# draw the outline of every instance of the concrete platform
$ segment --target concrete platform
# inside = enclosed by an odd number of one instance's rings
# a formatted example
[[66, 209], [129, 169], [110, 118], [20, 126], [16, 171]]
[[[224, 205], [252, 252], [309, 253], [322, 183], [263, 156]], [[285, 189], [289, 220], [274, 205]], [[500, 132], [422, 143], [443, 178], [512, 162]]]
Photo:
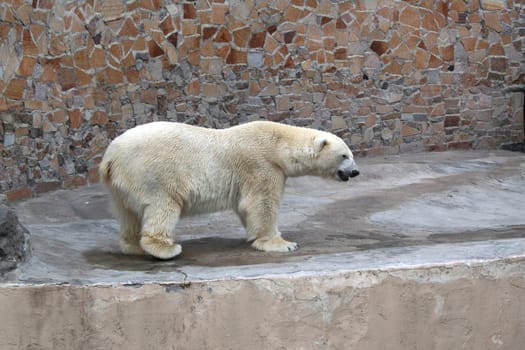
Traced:
[[4, 278], [0, 291], [0, 349], [40, 348], [67, 349], [129, 348], [220, 349], [379, 349], [388, 344], [390, 349], [520, 349], [525, 342], [525, 154], [502, 151], [473, 151], [406, 155], [358, 159], [362, 175], [347, 184], [306, 177], [289, 180], [280, 216], [280, 228], [285, 238], [299, 242], [300, 249], [292, 253], [264, 253], [255, 251], [244, 241], [244, 232], [237, 218], [232, 213], [221, 213], [182, 220], [177, 238], [184, 250], [181, 256], [169, 262], [146, 257], [122, 255], [118, 249], [118, 223], [112, 218], [108, 196], [100, 185], [54, 192], [15, 205], [20, 220], [32, 233], [33, 257], [28, 263]]

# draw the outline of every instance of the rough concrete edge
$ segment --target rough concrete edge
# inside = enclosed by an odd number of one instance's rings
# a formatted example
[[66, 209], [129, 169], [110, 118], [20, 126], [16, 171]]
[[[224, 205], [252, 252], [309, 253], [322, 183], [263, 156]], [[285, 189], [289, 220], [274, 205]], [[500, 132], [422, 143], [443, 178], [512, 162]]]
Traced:
[[[445, 283], [460, 279], [482, 277], [496, 279], [506, 276], [519, 276], [525, 279], [525, 254], [500, 258], [463, 260], [444, 263], [418, 264], [410, 266], [396, 266], [379, 268], [359, 269], [341, 269], [323, 272], [313, 271], [300, 271], [284, 274], [263, 274], [258, 276], [242, 277], [232, 277], [220, 279], [201, 279], [178, 281], [112, 282], [82, 283], [73, 283], [65, 282], [32, 284], [15, 282], [0, 283], [0, 289], [17, 288], [73, 287], [80, 288], [137, 288], [158, 286], [167, 289], [182, 289], [189, 288], [193, 285], [200, 285], [214, 283], [273, 281], [284, 281], [293, 282], [300, 279], [306, 279], [313, 280], [317, 279], [326, 280], [343, 278], [348, 281], [349, 285], [355, 288], [366, 288], [380, 283], [388, 277], [397, 278], [403, 280], [430, 283]], [[179, 271], [174, 272], [185, 274]]]

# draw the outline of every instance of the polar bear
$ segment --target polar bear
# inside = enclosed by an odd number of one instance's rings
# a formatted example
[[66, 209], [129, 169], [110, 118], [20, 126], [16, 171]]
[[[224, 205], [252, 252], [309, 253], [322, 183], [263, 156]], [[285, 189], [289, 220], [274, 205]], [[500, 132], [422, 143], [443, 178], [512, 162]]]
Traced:
[[343, 140], [328, 132], [265, 121], [256, 121], [224, 129], [210, 129], [171, 122], [154, 122], [138, 126], [127, 131], [112, 141], [106, 151], [100, 166], [101, 177], [112, 196], [121, 226], [120, 248], [124, 254], [148, 254], [161, 259], [169, 259], [181, 253], [181, 245], [174, 243], [174, 230], [179, 219], [188, 216], [231, 209], [237, 213], [247, 233], [247, 239], [256, 250], [285, 252], [295, 250], [298, 244], [282, 239], [277, 226], [277, 217], [286, 179], [292, 177], [311, 175], [345, 181], [359, 174], [352, 153]]

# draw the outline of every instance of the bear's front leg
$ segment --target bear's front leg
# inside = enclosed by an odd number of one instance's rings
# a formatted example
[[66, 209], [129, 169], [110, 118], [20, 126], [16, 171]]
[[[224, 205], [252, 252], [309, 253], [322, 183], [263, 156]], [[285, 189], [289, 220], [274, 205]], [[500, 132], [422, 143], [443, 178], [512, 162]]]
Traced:
[[260, 198], [256, 199], [252, 197], [242, 201], [239, 209], [238, 214], [247, 232], [247, 241], [253, 241], [252, 246], [257, 250], [269, 252], [287, 252], [296, 250], [298, 247], [297, 243], [288, 241], [282, 238], [277, 226], [277, 214], [280, 203], [279, 197], [275, 199], [267, 198]]

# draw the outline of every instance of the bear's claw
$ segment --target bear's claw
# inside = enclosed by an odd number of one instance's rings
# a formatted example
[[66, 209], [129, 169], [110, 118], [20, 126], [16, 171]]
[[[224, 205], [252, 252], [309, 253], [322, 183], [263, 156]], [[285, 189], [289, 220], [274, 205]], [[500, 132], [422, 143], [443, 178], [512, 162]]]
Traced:
[[296, 250], [298, 248], [298, 244], [295, 242], [291, 242], [284, 240], [281, 236], [276, 236], [270, 239], [264, 238], [256, 239], [251, 245], [257, 250], [268, 252], [288, 252]]

